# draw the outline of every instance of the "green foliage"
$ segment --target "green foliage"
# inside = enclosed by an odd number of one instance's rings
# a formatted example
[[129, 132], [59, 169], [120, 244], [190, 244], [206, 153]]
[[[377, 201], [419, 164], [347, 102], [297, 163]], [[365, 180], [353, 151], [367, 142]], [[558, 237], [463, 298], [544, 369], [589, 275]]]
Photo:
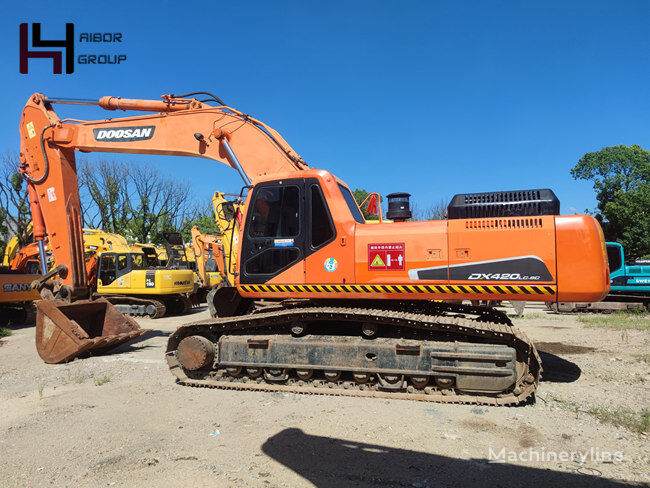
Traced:
[[196, 216], [184, 222], [181, 229], [181, 233], [185, 242], [191, 242], [191, 228], [195, 225], [201, 229], [213, 230], [217, 230], [217, 227], [213, 210], [211, 206], [205, 210], [197, 212]]
[[0, 162], [0, 257], [4, 254], [4, 250], [8, 241], [13, 235], [17, 235], [21, 247], [28, 243], [32, 238], [25, 232], [31, 219], [31, 212], [26, 180], [16, 171], [20, 163], [16, 154], [6, 154]]
[[616, 312], [608, 315], [586, 315], [578, 317], [578, 321], [585, 327], [601, 327], [619, 330], [627, 330], [632, 329], [646, 331], [650, 331], [650, 315], [643, 312]]
[[587, 411], [603, 422], [609, 423], [618, 426], [624, 427], [632, 431], [641, 433], [646, 432], [650, 429], [650, 409], [644, 409], [637, 411], [622, 408], [598, 407], [592, 407]]
[[[361, 205], [370, 193], [363, 189], [355, 189], [352, 193], [358, 205]], [[364, 208], [361, 208], [361, 212], [366, 220], [379, 220], [379, 215], [375, 214], [368, 213], [365, 209], [368, 204], [369, 200], [364, 203]], [[380, 201], [376, 203], [379, 208], [379, 202], [383, 202], [383, 198], [384, 197], [380, 196]]]
[[189, 236], [190, 225], [185, 232], [186, 224], [197, 216], [197, 207], [194, 203], [190, 186], [187, 182], [172, 180], [159, 173], [154, 166], [147, 164], [135, 166], [119, 162], [100, 161], [93, 163], [81, 162], [79, 175], [80, 193], [84, 217], [84, 225], [123, 235], [130, 241], [143, 242], [162, 243], [162, 233], [168, 231], [180, 231]]
[[7, 221], [5, 210], [0, 208], [0, 257], [4, 256], [5, 249], [6, 247], [8, 237], [9, 238], [8, 234]]
[[110, 376], [106, 375], [103, 375], [103, 376], [99, 378], [95, 378], [94, 382], [96, 386], [100, 386], [110, 381], [111, 380]]
[[619, 145], [605, 148], [598, 151], [585, 154], [570, 172], [575, 179], [592, 180], [598, 201], [596, 217], [602, 224], [606, 239], [623, 245], [628, 259], [650, 256], [650, 152], [637, 145]]

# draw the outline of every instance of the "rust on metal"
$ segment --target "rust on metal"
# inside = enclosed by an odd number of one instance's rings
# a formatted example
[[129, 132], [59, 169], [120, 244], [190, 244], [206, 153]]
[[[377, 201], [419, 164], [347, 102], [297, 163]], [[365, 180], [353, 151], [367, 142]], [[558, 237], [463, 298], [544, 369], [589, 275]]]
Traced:
[[133, 319], [122, 314], [106, 300], [82, 300], [71, 303], [60, 301], [41, 300], [36, 303], [36, 346], [40, 357], [47, 363], [54, 364], [63, 363], [85, 354], [100, 354], [149, 332], [149, 329], [141, 329]]
[[[513, 405], [526, 401], [536, 390], [542, 371], [540, 358], [533, 345], [524, 334], [513, 326], [505, 314], [474, 307], [451, 308], [446, 304], [421, 305], [420, 309], [405, 312], [406, 307], [393, 309], [351, 308], [339, 306], [320, 306], [313, 303], [270, 311], [265, 310], [247, 315], [212, 319], [180, 327], [169, 339], [166, 358], [171, 371], [181, 384], [198, 387], [390, 398], [402, 398], [423, 401], [496, 405]], [[388, 354], [387, 346], [394, 340], [381, 334], [375, 339], [354, 339], [353, 326], [348, 334], [291, 338], [291, 325], [298, 320], [310, 324], [331, 324], [339, 328], [344, 323], [377, 324], [379, 330], [410, 330], [411, 337], [422, 337], [424, 341], [419, 346], [420, 356], [397, 354], [394, 342], [391, 348], [394, 360]], [[213, 366], [191, 371], [178, 360], [179, 343], [193, 335], [211, 337], [217, 351]], [[257, 334], [256, 340], [267, 340], [270, 329], [279, 336], [269, 343], [269, 351], [239, 347], [238, 351], [250, 351], [245, 361], [227, 361], [228, 351], [221, 346], [245, 343]], [[320, 354], [333, 346], [330, 358], [292, 363], [279, 360], [287, 353], [307, 357], [299, 346], [306, 342]], [[348, 353], [333, 351], [347, 342], [351, 345]], [[397, 338], [399, 346], [417, 345], [407, 339]], [[243, 368], [242, 373], [237, 375], [229, 374], [229, 369]], [[346, 365], [357, 350], [356, 364]], [[365, 342], [377, 347], [358, 347]], [[395, 368], [385, 369], [392, 360]], [[418, 357], [427, 364], [414, 363]], [[431, 341], [449, 341], [442, 345]], [[342, 353], [341, 361], [332, 361]], [[263, 367], [264, 377], [258, 373]], [[415, 351], [409, 347], [401, 350]]]
[[214, 358], [214, 346], [210, 340], [201, 336], [196, 335], [185, 337], [179, 344], [177, 352], [178, 361], [182, 364], [184, 368], [192, 371], [201, 369], [211, 365]]

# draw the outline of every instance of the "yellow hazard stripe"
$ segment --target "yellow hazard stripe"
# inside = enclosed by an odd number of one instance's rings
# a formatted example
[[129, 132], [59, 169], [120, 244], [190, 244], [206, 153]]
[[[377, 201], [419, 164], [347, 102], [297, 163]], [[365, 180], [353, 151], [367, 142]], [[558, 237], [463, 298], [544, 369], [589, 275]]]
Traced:
[[384, 284], [380, 285], [316, 284], [305, 285], [299, 284], [289, 284], [285, 285], [240, 285], [239, 288], [241, 292], [292, 293], [380, 293], [403, 294], [446, 294], [451, 295], [464, 294], [511, 295], [556, 295], [556, 287], [552, 285], [429, 285], [414, 285]]

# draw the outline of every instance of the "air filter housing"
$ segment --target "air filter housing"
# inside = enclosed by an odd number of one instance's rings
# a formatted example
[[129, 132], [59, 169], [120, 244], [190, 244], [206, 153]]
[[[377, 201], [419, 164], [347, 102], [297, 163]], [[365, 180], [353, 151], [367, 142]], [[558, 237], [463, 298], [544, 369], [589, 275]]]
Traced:
[[560, 202], [551, 189], [533, 189], [529, 190], [506, 191], [464, 194], [458, 194], [454, 196], [448, 207], [448, 219], [478, 218], [509, 217], [551, 215], [559, 215]]
[[409, 199], [411, 195], [408, 193], [392, 193], [387, 195], [388, 205], [388, 209], [386, 215], [388, 219], [398, 222], [405, 221], [411, 218], [412, 214], [410, 208], [410, 203]]

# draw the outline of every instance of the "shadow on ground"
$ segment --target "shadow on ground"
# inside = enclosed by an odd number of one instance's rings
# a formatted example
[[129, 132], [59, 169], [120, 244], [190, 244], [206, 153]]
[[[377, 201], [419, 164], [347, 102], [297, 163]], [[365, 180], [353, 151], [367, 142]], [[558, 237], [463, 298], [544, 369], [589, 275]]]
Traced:
[[497, 486], [510, 488], [551, 486], [564, 487], [618, 487], [635, 486], [591, 475], [553, 471], [548, 469], [527, 467], [505, 464], [490, 464], [483, 460], [466, 460], [409, 450], [348, 441], [340, 439], [308, 435], [299, 429], [285, 429], [267, 440], [262, 447], [264, 453], [320, 488], [361, 487], [369, 486], [386, 487], [486, 487]]
[[581, 368], [576, 364], [557, 355], [544, 351], [543, 346], [540, 350], [538, 346], [538, 350], [542, 363], [543, 370], [541, 380], [542, 382], [565, 383], [569, 383], [578, 380], [581, 375]]
[[149, 345], [145, 345], [137, 346], [138, 343], [157, 337], [168, 337], [173, 333], [169, 331], [151, 330], [149, 332], [129, 342], [120, 345], [107, 351], [103, 355], [111, 355], [145, 349], [157, 347], [159, 346]]

